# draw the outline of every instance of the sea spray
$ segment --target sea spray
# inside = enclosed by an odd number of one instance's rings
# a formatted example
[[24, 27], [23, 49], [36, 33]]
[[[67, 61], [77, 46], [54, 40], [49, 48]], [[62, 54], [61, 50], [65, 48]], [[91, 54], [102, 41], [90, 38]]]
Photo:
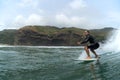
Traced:
[[78, 59], [83, 59], [87, 57], [85, 56], [87, 56], [85, 51], [83, 51], [80, 55]]
[[103, 49], [104, 51], [111, 52], [116, 52], [114, 53], [119, 52], [120, 52], [120, 30], [115, 30], [112, 32], [113, 34], [107, 41], [105, 45], [104, 43]]

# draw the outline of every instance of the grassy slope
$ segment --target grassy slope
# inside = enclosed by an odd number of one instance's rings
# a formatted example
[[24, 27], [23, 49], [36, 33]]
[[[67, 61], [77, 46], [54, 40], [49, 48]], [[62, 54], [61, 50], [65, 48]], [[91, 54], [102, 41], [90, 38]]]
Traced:
[[[73, 42], [77, 40], [74, 39], [74, 35], [72, 34], [75, 34], [82, 35], [84, 30], [84, 29], [77, 28], [73, 27], [68, 28], [64, 27], [65, 28], [60, 28], [53, 26], [26, 26], [22, 28], [18, 30], [18, 31], [21, 30], [28, 30], [36, 32], [40, 34], [42, 34], [46, 35], [50, 37], [55, 37], [55, 36], [63, 34], [63, 35], [66, 34], [71, 34], [72, 35], [71, 38], [70, 42]], [[14, 44], [15, 38], [17, 36], [16, 31], [17, 33], [17, 30], [2, 30], [4, 31], [0, 31], [0, 43], [5, 44]], [[112, 29], [113, 31], [113, 28], [106, 28], [102, 29], [98, 29], [90, 30], [92, 34], [96, 37], [98, 41], [102, 41], [105, 40], [108, 34]], [[69, 41], [69, 37], [70, 35], [66, 36], [62, 36], [68, 39]]]
[[10, 45], [14, 44], [14, 40], [16, 32], [16, 30], [2, 30], [4, 31], [0, 31], [0, 43], [3, 44], [12, 44]]

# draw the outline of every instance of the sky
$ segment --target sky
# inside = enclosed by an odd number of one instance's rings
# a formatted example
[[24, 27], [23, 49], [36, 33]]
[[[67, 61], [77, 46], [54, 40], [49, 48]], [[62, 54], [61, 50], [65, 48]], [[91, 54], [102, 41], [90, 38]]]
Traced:
[[87, 29], [95, 29], [107, 27], [120, 28], [120, 0], [0, 0], [0, 30], [7, 29], [18, 29], [24, 26], [29, 25], [48, 25], [60, 27], [75, 27]]

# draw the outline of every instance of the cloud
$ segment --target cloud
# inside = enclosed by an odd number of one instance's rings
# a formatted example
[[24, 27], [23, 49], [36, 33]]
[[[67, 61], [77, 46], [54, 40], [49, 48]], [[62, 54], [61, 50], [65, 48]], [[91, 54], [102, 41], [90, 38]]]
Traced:
[[2, 22], [0, 22], [0, 30], [4, 29], [5, 24]]
[[7, 24], [1, 27], [0, 26], [0, 30], [7, 29], [18, 29], [25, 26], [30, 25], [46, 25], [47, 20], [46, 22], [44, 17], [39, 15], [40, 14], [31, 14], [27, 17], [23, 15], [17, 15], [14, 20]]
[[[91, 29], [94, 28], [100, 28], [104, 27], [104, 24], [109, 25], [107, 24], [111, 25], [113, 21], [114, 22], [119, 22], [120, 18], [119, 16], [119, 12], [113, 12], [113, 10], [107, 14], [105, 13], [108, 12], [104, 10], [102, 5], [102, 11], [98, 8], [101, 7], [101, 5], [99, 4], [105, 5], [103, 4], [102, 4], [104, 0], [97, 2], [99, 1], [91, 0], [93, 1], [85, 0], [71, 0], [64, 2], [66, 0], [61, 0], [60, 2], [59, 0], [59, 5], [57, 5], [58, 2], [55, 0], [50, 1], [48, 0], [17, 0], [12, 2], [9, 0], [11, 3], [9, 6], [2, 10], [6, 10], [1, 12], [3, 12], [3, 14], [1, 16], [2, 19], [1, 20], [8, 26], [4, 28], [18, 28], [22, 27], [26, 25], [50, 25], [62, 27], [75, 27]], [[53, 3], [54, 5], [54, 6], [52, 5]], [[66, 4], [61, 4], [64, 3]], [[14, 4], [16, 5], [11, 5]], [[9, 12], [9, 17], [8, 15]], [[108, 4], [107, 6], [109, 6]], [[7, 13], [7, 17], [6, 15]], [[3, 15], [3, 19], [2, 17]], [[56, 2], [53, 2], [54, 1]], [[94, 2], [96, 3], [93, 3]], [[105, 4], [106, 6], [106, 3]], [[98, 4], [100, 5], [97, 5]], [[108, 7], [107, 8], [108, 10]], [[6, 11], [8, 12], [5, 12]]]
[[[57, 14], [55, 18], [56, 22], [54, 23], [58, 23], [56, 24], [60, 26], [64, 27], [62, 26], [67, 27], [76, 27], [80, 28], [89, 29], [96, 28], [96, 24], [98, 26], [96, 23], [92, 23], [90, 20], [85, 17], [81, 17], [75, 16], [68, 17], [67, 15], [63, 14]], [[97, 26], [97, 28], [98, 28], [98, 27]]]
[[107, 14], [109, 19], [111, 19], [111, 21], [119, 22], [120, 20], [120, 12], [112, 11], [113, 12], [108, 12], [108, 14]]
[[83, 8], [87, 6], [84, 0], [73, 0], [73, 1], [69, 3], [70, 7], [74, 9], [76, 9]]
[[57, 14], [56, 16], [56, 20], [58, 24], [63, 26], [63, 25], [67, 27], [76, 26], [77, 27], [79, 25], [85, 24], [83, 23], [86, 22], [86, 19], [81, 17], [77, 17], [71, 16], [73, 17], [68, 17], [67, 15], [63, 14]]
[[39, 0], [21, 0], [21, 1], [18, 5], [22, 7], [37, 7], [39, 3]]
[[102, 22], [103, 24], [102, 20], [106, 17], [103, 16], [105, 15], [100, 12], [95, 8], [85, 2], [85, 0], [72, 0], [72, 1], [68, 3], [67, 7], [63, 9], [63, 11], [57, 13], [55, 17], [56, 22], [54, 23], [58, 23], [56, 24], [60, 26], [71, 27], [71, 26], [76, 27], [89, 29], [96, 28], [101, 28], [105, 26], [102, 26]]
[[46, 23], [43, 22], [44, 20], [43, 16], [41, 16], [37, 14], [32, 14], [30, 15], [26, 18], [22, 16], [17, 16], [15, 20], [16, 23], [24, 23], [25, 26], [25, 24], [28, 25], [37, 25], [41, 24], [41, 25]]
[[69, 19], [66, 15], [62, 14], [58, 14], [57, 16], [56, 14], [56, 18], [58, 25], [59, 23], [64, 25], [68, 25], [69, 21]]
[[[96, 13], [96, 10], [91, 7], [87, 4], [86, 3], [84, 0], [72, 0], [72, 1], [68, 3], [66, 8], [63, 8], [63, 11], [61, 8], [61, 11], [56, 12], [58, 13], [53, 13], [52, 15], [48, 15], [48, 13], [46, 17], [46, 15], [41, 15], [39, 12], [38, 14], [39, 10], [40, 9], [35, 9], [36, 13], [32, 14], [34, 13], [31, 13], [27, 16], [23, 15], [25, 14], [21, 15], [17, 15], [14, 21], [13, 22], [14, 26], [19, 28], [18, 26], [22, 27], [26, 25], [51, 25], [61, 27], [72, 27], [70, 26], [74, 27], [87, 28], [87, 29], [96, 28], [96, 26], [99, 24], [95, 23], [95, 20], [99, 20], [101, 17], [97, 11]], [[25, 3], [23, 0], [24, 5], [26, 3], [31, 3], [34, 1], [32, 0], [25, 0]]]
[[24, 25], [25, 23], [25, 19], [22, 15], [18, 15], [15, 20], [14, 24], [20, 25]]

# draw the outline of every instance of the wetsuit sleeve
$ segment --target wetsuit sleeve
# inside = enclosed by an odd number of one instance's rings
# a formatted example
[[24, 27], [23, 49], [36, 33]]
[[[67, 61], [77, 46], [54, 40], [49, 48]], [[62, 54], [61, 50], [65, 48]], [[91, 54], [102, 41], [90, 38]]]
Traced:
[[89, 36], [85, 36], [87, 37], [80, 43], [82, 44], [87, 43], [89, 40]]

